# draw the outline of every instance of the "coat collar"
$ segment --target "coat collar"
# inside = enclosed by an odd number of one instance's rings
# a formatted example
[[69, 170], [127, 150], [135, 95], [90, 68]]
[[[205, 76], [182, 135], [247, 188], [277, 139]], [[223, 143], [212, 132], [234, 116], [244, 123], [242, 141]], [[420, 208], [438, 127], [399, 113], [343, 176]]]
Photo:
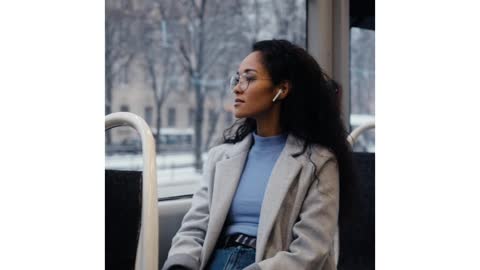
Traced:
[[[203, 251], [203, 259], [209, 258], [213, 250], [222, 230], [235, 193], [251, 146], [253, 141], [253, 136], [251, 132], [241, 141], [225, 149], [225, 158], [215, 164], [214, 185], [212, 196], [212, 202], [210, 212], [210, 221], [208, 227], [209, 234], [206, 235], [205, 243], [208, 243]], [[285, 146], [274, 166], [267, 185], [262, 205], [257, 237], [257, 246], [256, 257], [261, 259], [265, 250], [269, 235], [271, 231], [284, 198], [288, 191], [291, 184], [302, 168], [302, 163], [291, 155], [301, 151], [303, 146], [302, 141], [289, 133]]]
[[[253, 142], [253, 133], [249, 133], [249, 134], [245, 136], [243, 140], [233, 145], [231, 148], [227, 149], [225, 153], [227, 158], [229, 158], [250, 150]], [[303, 146], [303, 141], [292, 134], [288, 134], [284, 150], [285, 150], [286, 154], [290, 154], [291, 155], [298, 152], [302, 150]]]

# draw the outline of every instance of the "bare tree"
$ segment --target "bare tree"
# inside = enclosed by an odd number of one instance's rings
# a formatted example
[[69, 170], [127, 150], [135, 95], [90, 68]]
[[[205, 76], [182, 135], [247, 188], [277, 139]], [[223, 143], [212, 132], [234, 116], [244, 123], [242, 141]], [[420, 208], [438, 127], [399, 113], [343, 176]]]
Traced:
[[[129, 21], [124, 18], [126, 18], [125, 13], [129, 13], [129, 9], [122, 9], [111, 4], [107, 4], [106, 7], [105, 34], [105, 113], [109, 115], [112, 111], [112, 97], [114, 85], [120, 76], [129, 73], [125, 72], [133, 58], [134, 52], [130, 48], [128, 36], [129, 34]], [[110, 133], [107, 133], [107, 144], [111, 143]], [[123, 79], [127, 79], [124, 76]]]
[[228, 97], [227, 94], [231, 95], [232, 91], [229, 84], [229, 76], [233, 75], [233, 71], [239, 63], [239, 56], [230, 52], [229, 54], [223, 56], [225, 63], [219, 65], [223, 70], [216, 70], [225, 80], [220, 80], [217, 86], [218, 90], [209, 92], [210, 99], [214, 100], [217, 105], [214, 110], [213, 115], [210, 115], [211, 118], [209, 119], [207, 135], [204, 151], [208, 149], [211, 146], [213, 138], [218, 134], [217, 131], [219, 124], [218, 120], [222, 114], [226, 112], [223, 105]]
[[274, 18], [276, 19], [277, 30], [275, 36], [276, 38], [280, 38], [289, 40], [301, 46], [305, 46], [305, 38], [306, 36], [305, 27], [306, 20], [299, 19], [304, 16], [305, 0], [292, 0], [290, 1], [270, 1], [273, 11]]
[[[216, 133], [216, 132], [218, 125], [218, 120], [220, 117], [223, 112], [224, 114], [224, 109], [223, 104], [227, 91], [216, 91], [212, 93], [218, 95], [211, 98], [216, 101], [217, 106], [215, 106], [215, 110], [214, 110], [212, 115], [209, 115], [208, 129], [207, 133], [206, 142], [204, 145], [203, 151], [205, 151], [209, 148]], [[224, 81], [223, 86], [224, 84], [224, 89], [228, 87], [226, 83]], [[225, 73], [226, 76], [228, 76], [228, 73]]]
[[[156, 148], [159, 152], [161, 142], [160, 138], [162, 123], [161, 113], [163, 105], [167, 98], [174, 89], [171, 84], [179, 80], [176, 79], [180, 76], [176, 68], [176, 59], [173, 46], [169, 40], [169, 34], [166, 8], [159, 8], [160, 14], [160, 19], [145, 14], [143, 22], [142, 32], [143, 52], [145, 63], [146, 73], [150, 76], [151, 89], [154, 94], [156, 132], [155, 131]], [[148, 12], [152, 6], [148, 6], [144, 11]], [[161, 3], [151, 3], [159, 5]]]
[[242, 18], [242, 27], [245, 27], [244, 34], [251, 45], [260, 39], [260, 31], [262, 27], [269, 23], [266, 21], [269, 19], [264, 16], [261, 16], [262, 10], [262, 4], [260, 0], [250, 0], [248, 1], [243, 1], [243, 5], [237, 4], [236, 9], [238, 10], [239, 14]]
[[[206, 94], [209, 90], [209, 80], [215, 80], [216, 76], [212, 72], [219, 69], [215, 67], [224, 66], [225, 55], [235, 53], [239, 46], [238, 38], [242, 38], [241, 31], [237, 31], [238, 27], [234, 27], [238, 17], [232, 5], [234, 4], [227, 1], [213, 0], [191, 0], [179, 2], [184, 5], [185, 30], [178, 38], [177, 48], [180, 54], [182, 60], [181, 62], [189, 77], [194, 91], [196, 109], [194, 122], [195, 142], [194, 146], [195, 166], [196, 170], [201, 170], [202, 166], [201, 154], [204, 147], [202, 147], [203, 142], [204, 110]], [[209, 74], [214, 76], [208, 77]], [[220, 88], [212, 88], [217, 90]]]

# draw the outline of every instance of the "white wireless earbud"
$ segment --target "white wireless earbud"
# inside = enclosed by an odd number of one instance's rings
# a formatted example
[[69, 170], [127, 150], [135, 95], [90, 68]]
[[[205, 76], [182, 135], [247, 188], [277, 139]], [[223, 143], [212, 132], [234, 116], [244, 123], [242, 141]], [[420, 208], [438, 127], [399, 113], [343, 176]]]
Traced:
[[283, 94], [283, 90], [281, 89], [279, 89], [278, 93], [276, 95], [273, 99], [272, 102], [275, 102], [278, 97], [282, 92]]

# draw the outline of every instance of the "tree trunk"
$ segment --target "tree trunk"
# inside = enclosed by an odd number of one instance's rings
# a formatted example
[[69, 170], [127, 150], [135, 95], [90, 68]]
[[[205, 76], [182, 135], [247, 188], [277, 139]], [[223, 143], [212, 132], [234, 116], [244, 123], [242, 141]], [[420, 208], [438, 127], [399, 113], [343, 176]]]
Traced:
[[209, 119], [209, 129], [207, 133], [207, 138], [206, 142], [204, 146], [204, 151], [208, 150], [209, 145], [210, 146], [213, 136], [215, 132], [220, 114], [220, 111], [216, 111], [214, 115], [213, 114], [213, 119]]
[[199, 16], [199, 26], [197, 34], [199, 43], [197, 53], [198, 64], [196, 68], [196, 72], [193, 74], [196, 99], [197, 107], [196, 119], [195, 124], [195, 136], [196, 136], [194, 152], [195, 156], [195, 168], [197, 172], [201, 172], [203, 164], [202, 158], [203, 142], [202, 130], [203, 126], [204, 102], [205, 96], [202, 87], [204, 87], [203, 82], [203, 75], [204, 39], [204, 16], [205, 8], [207, 0], [204, 0], [201, 5]]
[[156, 132], [155, 136], [156, 144], [156, 152], [159, 153], [161, 144], [160, 138], [161, 122], [162, 124], [161, 114], [162, 102], [157, 102], [156, 105], [157, 112], [156, 115]]
[[203, 164], [202, 163], [202, 156], [201, 156], [203, 148], [202, 147], [203, 138], [202, 133], [203, 122], [204, 106], [204, 98], [201, 92], [201, 86], [199, 82], [196, 82], [194, 88], [195, 86], [195, 93], [196, 101], [197, 109], [196, 107], [195, 122], [194, 128], [195, 134], [195, 144], [194, 148], [195, 164], [195, 168], [197, 172], [201, 172]]

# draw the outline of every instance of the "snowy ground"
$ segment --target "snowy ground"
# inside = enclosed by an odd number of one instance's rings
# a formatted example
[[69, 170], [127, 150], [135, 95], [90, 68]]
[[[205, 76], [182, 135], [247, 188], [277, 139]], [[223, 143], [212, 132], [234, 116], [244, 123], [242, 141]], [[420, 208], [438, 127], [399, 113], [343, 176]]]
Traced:
[[[157, 154], [157, 170], [158, 194], [159, 198], [191, 194], [193, 194], [198, 187], [202, 174], [196, 172], [193, 166], [194, 158], [193, 154], [189, 153], [187, 154], [173, 154], [165, 155]], [[105, 163], [107, 169], [128, 170], [136, 170], [141, 171], [143, 162], [141, 155], [112, 155], [110, 156], [106, 156]], [[203, 153], [202, 157], [205, 162], [208, 153]]]

